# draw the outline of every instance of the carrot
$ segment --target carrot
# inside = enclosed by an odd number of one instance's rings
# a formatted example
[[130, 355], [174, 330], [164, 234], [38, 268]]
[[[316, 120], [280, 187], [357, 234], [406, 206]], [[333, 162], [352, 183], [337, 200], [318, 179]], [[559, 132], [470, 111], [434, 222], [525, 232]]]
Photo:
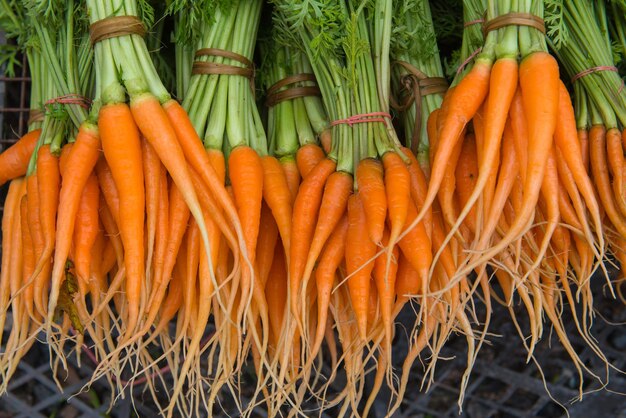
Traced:
[[[598, 243], [601, 248], [605, 247], [603, 235], [599, 233], [602, 229], [602, 223], [599, 210], [599, 205], [596, 198], [591, 180], [588, 175], [587, 172], [584, 154], [580, 143], [576, 141], [577, 135], [575, 128], [575, 116], [574, 111], [568, 91], [562, 82], [559, 82], [559, 122], [556, 126], [554, 139], [556, 144], [563, 156], [573, 176], [579, 191], [584, 199], [598, 233]], [[590, 231], [586, 229], [585, 234], [590, 242], [593, 242]], [[595, 254], [601, 258], [601, 254]]]
[[[458, 215], [458, 203], [455, 199], [454, 193], [456, 186], [455, 168], [457, 167], [460, 155], [465, 141], [458, 141], [448, 162], [441, 185], [438, 192], [438, 199], [444, 215], [447, 224], [452, 228], [455, 223]], [[461, 136], [467, 136], [463, 132]]]
[[[402, 150], [409, 160], [408, 168], [411, 179], [411, 197], [419, 210], [423, 206], [428, 187], [425, 171], [420, 165], [410, 149], [402, 146]], [[431, 233], [432, 217], [432, 212], [429, 207], [424, 216], [424, 222], [428, 236], [430, 237]]]
[[325, 156], [324, 151], [318, 145], [314, 144], [306, 144], [298, 149], [296, 156], [296, 163], [302, 178], [306, 178], [313, 169], [320, 161], [324, 160]]
[[381, 162], [377, 159], [371, 158], [367, 158], [360, 161], [357, 167], [356, 174], [356, 184], [362, 200], [367, 220], [368, 233], [370, 238], [373, 242], [378, 244], [381, 242], [387, 214], [387, 200], [385, 192], [385, 186], [383, 178], [383, 168]]
[[[491, 71], [489, 92], [484, 117], [484, 132], [481, 138], [483, 144], [477, 144], [478, 162], [478, 177], [475, 185], [456, 222], [452, 225], [449, 236], [457, 230], [460, 224], [466, 217], [478, 199], [484, 192], [490, 178], [495, 181], [494, 165], [498, 158], [500, 150], [501, 140], [513, 98], [517, 88], [518, 72], [517, 57], [513, 58], [498, 58]], [[488, 209], [493, 192], [489, 192], [485, 197], [485, 204]]]
[[[376, 286], [385, 335], [385, 350], [391, 360], [391, 347], [393, 335], [393, 319], [392, 314], [394, 306], [395, 291], [396, 291], [395, 285], [398, 267], [398, 259], [399, 255], [398, 246], [392, 248], [392, 261], [390, 269], [387, 270], [385, 261], [381, 254], [375, 259], [373, 274], [374, 282]], [[388, 245], [389, 234], [387, 230], [383, 238], [383, 245]]]
[[597, 192], [608, 217], [621, 236], [626, 236], [626, 221], [623, 216], [619, 213], [614, 201], [610, 183], [607, 163], [605, 129], [602, 125], [593, 125], [589, 132], [589, 141], [591, 169]]
[[[73, 238], [74, 248], [74, 266], [78, 282], [81, 287], [81, 295], [85, 295], [88, 287], [91, 282], [91, 252], [99, 231], [99, 207], [100, 195], [97, 178], [93, 172], [89, 177], [81, 194], [74, 232]], [[97, 287], [91, 286], [90, 291], [98, 291]]]
[[4, 208], [2, 220], [2, 256], [0, 270], [0, 340], [1, 342], [10, 298], [10, 271], [12, 267], [12, 255], [15, 250], [12, 245], [13, 232], [16, 227], [15, 222], [18, 197], [22, 194], [22, 190], [25, 185], [24, 178], [18, 178], [11, 181], [4, 204]]
[[114, 179], [120, 197], [119, 218], [118, 224], [120, 231], [125, 253], [124, 260], [126, 271], [126, 299], [128, 306], [125, 340], [127, 340], [136, 327], [139, 320], [142, 288], [145, 281], [145, 249], [143, 236], [145, 213], [145, 194], [141, 142], [138, 129], [128, 104], [123, 103], [104, 105], [100, 110], [98, 123], [104, 154]]
[[147, 306], [150, 306], [147, 316], [148, 320], [147, 323], [156, 316], [169, 281], [173, 269], [175, 265], [180, 248], [187, 226], [190, 215], [190, 211], [185, 202], [181, 192], [176, 185], [172, 183], [169, 190], [168, 205], [169, 210], [167, 227], [168, 225], [167, 240], [165, 243], [165, 252], [163, 262], [163, 269], [160, 275], [155, 277], [154, 285]]
[[[473, 134], [467, 134], [463, 142], [455, 172], [457, 186], [456, 191], [460, 207], [466, 207], [471, 195], [475, 188], [479, 172], [477, 151], [475, 138]], [[477, 213], [476, 205], [473, 204], [464, 222], [472, 233], [476, 235], [477, 229]], [[448, 225], [452, 227], [454, 223]]]
[[[405, 230], [406, 234], [398, 243], [400, 249], [411, 265], [418, 273], [422, 281], [421, 289], [427, 289], [428, 272], [431, 266], [433, 258], [432, 259], [431, 241], [426, 232], [423, 222], [419, 222], [415, 228]], [[417, 210], [413, 202], [409, 201], [407, 216], [408, 220], [416, 219], [417, 214]]]
[[278, 236], [278, 229], [271, 211], [267, 205], [263, 202], [261, 213], [259, 227], [259, 234], [257, 244], [257, 252], [256, 257], [258, 274], [262, 287], [265, 287], [272, 265], [275, 255], [275, 248], [277, 244]]
[[478, 57], [471, 71], [464, 77], [454, 89], [449, 89], [442, 105], [442, 110], [438, 118], [442, 117], [444, 106], [448, 109], [443, 120], [441, 130], [438, 136], [434, 158], [432, 162], [428, 192], [424, 200], [424, 205], [408, 229], [412, 228], [421, 221], [428, 209], [433, 203], [444, 176], [447, 162], [450, 158], [455, 146], [467, 122], [471, 120], [483, 102], [488, 91], [492, 64], [489, 59], [482, 59]]
[[[546, 167], [546, 163], [552, 146], [557, 120], [559, 97], [559, 74], [558, 65], [553, 57], [546, 52], [534, 52], [523, 60], [520, 66], [520, 83], [529, 132], [528, 143], [528, 155], [533, 157], [528, 162], [523, 188], [523, 199], [521, 208], [516, 214], [516, 219], [502, 239], [487, 251], [480, 254], [475, 263], [471, 263], [466, 267], [467, 271], [490, 259], [501, 251], [524, 232], [535, 209]], [[489, 237], [482, 236], [479, 249], [485, 244]]]
[[521, 88], [519, 85], [512, 101], [509, 112], [510, 123], [514, 141], [515, 149], [518, 160], [520, 173], [522, 180], [526, 179], [526, 173], [528, 162], [528, 142], [528, 129]]
[[267, 281], [265, 285], [265, 291], [268, 307], [268, 314], [271, 332], [271, 343], [275, 350], [277, 350], [281, 331], [284, 325], [284, 317], [287, 304], [287, 291], [288, 287], [287, 270], [285, 260], [285, 252], [280, 242], [278, 242], [274, 250], [274, 255]]
[[[187, 114], [175, 100], [169, 100], [162, 108], [156, 97], [149, 93], [144, 93], [131, 98], [131, 112], [140, 131], [152, 146], [180, 191], [191, 213], [198, 224], [201, 234], [205, 250], [209, 251], [210, 245], [208, 235], [201, 208], [191, 178], [186, 160], [202, 175], [208, 186], [231, 218], [239, 237], [243, 236], [240, 232], [236, 218], [236, 213], [223, 187], [223, 183], [219, 183], [208, 157], [191, 123]], [[214, 275], [211, 271], [211, 279], [216, 286]], [[219, 294], [217, 294], [218, 302], [222, 305]]]
[[325, 333], [325, 328], [327, 325], [328, 311], [330, 303], [332, 289], [334, 284], [337, 270], [345, 255], [345, 249], [348, 227], [348, 221], [347, 214], [344, 214], [339, 222], [336, 226], [326, 244], [319, 260], [318, 266], [315, 273], [317, 296], [317, 327], [310, 354], [310, 362], [316, 356], [321, 346]]
[[152, 268], [156, 235], [156, 226], [157, 222], [160, 186], [160, 173], [162, 169], [161, 163], [153, 148], [144, 137], [141, 141], [142, 157], [142, 163], [146, 193], [146, 223], [147, 237], [146, 245], [147, 249], [146, 260], [146, 275], [149, 283], [153, 279], [152, 272]]
[[103, 155], [98, 161], [96, 165], [96, 171], [101, 191], [113, 218], [118, 225], [119, 223], [119, 219], [120, 199], [118, 190], [110, 168]]
[[[36, 174], [31, 174], [27, 179], [27, 193], [28, 197], [27, 204], [27, 219], [32, 241], [33, 259], [33, 264], [31, 274], [33, 275], [25, 280], [25, 286], [28, 282], [28, 288], [26, 291], [25, 298], [30, 299], [30, 303], [34, 303], [38, 314], [45, 318], [45, 310], [42, 309], [40, 296], [35, 293], [35, 285], [40, 278], [34, 274], [37, 265], [43, 254], [45, 244], [39, 216], [40, 202], [40, 198], [38, 190], [38, 178]], [[40, 302], [36, 303], [38, 298]]]
[[10, 147], [0, 154], [0, 186], [12, 179], [22, 176], [26, 174], [29, 162], [34, 151], [42, 129], [36, 129], [26, 134]]
[[587, 172], [589, 172], [589, 144], [588, 131], [585, 127], [577, 130], [577, 135], [578, 141], [580, 145], [581, 155], [582, 161], [583, 159], [583, 164]]
[[263, 171], [263, 198], [270, 208], [278, 226], [285, 251], [288, 253], [291, 245], [291, 232], [292, 200], [291, 187], [288, 183], [282, 164], [274, 157], [270, 156], [264, 156], [261, 160]]
[[370, 296], [370, 279], [374, 264], [373, 256], [376, 252], [376, 246], [369, 238], [367, 230], [367, 221], [359, 193], [351, 195], [348, 201], [348, 229], [346, 237], [345, 253], [349, 292], [353, 310], [356, 318], [359, 334], [363, 342], [367, 340], [369, 302]]
[[327, 179], [334, 171], [336, 167], [336, 163], [330, 159], [324, 159], [304, 178], [293, 206], [292, 225], [292, 239], [289, 260], [290, 301], [292, 313], [298, 318], [298, 297], [300, 290], [301, 280], [305, 267], [311, 240], [314, 232], [314, 220], [318, 218], [318, 214], [321, 203], [323, 188]]
[[20, 215], [21, 225], [20, 229], [22, 236], [22, 276], [20, 279], [19, 292], [23, 291], [21, 299], [24, 311], [19, 311], [27, 314], [29, 318], [35, 318], [33, 308], [32, 282], [29, 286], [30, 278], [35, 268], [35, 255], [31, 228], [29, 227], [28, 206], [29, 195], [25, 194], [22, 198], [20, 204]]
[[619, 130], [614, 128], [608, 130], [606, 135], [607, 147], [607, 154], [609, 166], [612, 176], [613, 181], [612, 182], [614, 192], [614, 196], [617, 206], [620, 210], [623, 216], [626, 216], [626, 193], [624, 181], [626, 175], [626, 171], [624, 159], [624, 151], [622, 147], [621, 134]]
[[291, 193], [292, 198], [291, 203], [293, 204], [297, 195], [297, 194], [301, 179], [300, 173], [296, 161], [292, 158], [283, 157], [285, 158], [281, 158], [280, 162], [286, 177], [288, 186]]
[[261, 207], [263, 196], [263, 186], [264, 174], [261, 159], [255, 150], [247, 146], [239, 146], [231, 151], [229, 158], [229, 171], [231, 183], [237, 209], [242, 226], [244, 240], [251, 265], [244, 265], [242, 273], [242, 304], [238, 313], [240, 318], [249, 305], [248, 296], [253, 297], [254, 279], [254, 272], [250, 266], [254, 266], [256, 251], [256, 244], [258, 236]]
[[396, 298], [396, 307], [394, 311], [399, 312], [400, 308], [408, 301], [410, 296], [418, 295], [421, 290], [421, 282], [419, 273], [413, 267], [404, 254], [400, 252], [398, 260], [398, 268], [396, 276], [395, 290]]
[[[61, 180], [59, 166], [59, 159], [50, 152], [50, 145], [43, 145], [39, 148], [37, 162], [37, 169], [36, 173], [37, 177], [39, 200], [39, 215], [44, 244], [44, 248], [36, 266], [34, 274], [38, 274], [35, 283], [35, 304], [37, 308], [42, 314], [46, 312], [47, 298], [47, 287], [49, 283], [49, 277], [52, 266], [50, 259], [54, 250], [55, 236], [55, 226], [59, 197], [59, 189]], [[67, 145], [62, 149], [69, 149]]]
[[76, 139], [68, 157], [67, 165], [73, 168], [63, 179], [59, 196], [59, 206], [57, 218], [55, 249], [51, 282], [51, 288], [48, 306], [47, 333], [49, 344], [53, 337], [51, 331], [53, 317], [56, 307], [61, 283], [65, 269], [65, 264], [70, 250], [71, 240], [74, 229], [76, 215], [79, 206], [81, 193], [95, 165], [100, 154], [101, 144], [97, 127], [85, 121], [81, 126]]
[[342, 171], [334, 171], [328, 178], [324, 190], [321, 202], [314, 233], [310, 245], [305, 267], [302, 278], [303, 293], [307, 287], [309, 279], [319, 255], [321, 253], [326, 242], [341, 219], [345, 212], [349, 196], [352, 192], [353, 182], [352, 176]]
[[406, 165], [397, 153], [393, 152], [388, 152], [383, 155], [382, 159], [384, 170], [384, 176], [385, 188], [388, 211], [388, 217], [390, 224], [390, 230], [389, 245], [390, 249], [388, 254], [391, 255], [391, 249], [395, 244], [405, 224], [410, 198], [410, 175]]

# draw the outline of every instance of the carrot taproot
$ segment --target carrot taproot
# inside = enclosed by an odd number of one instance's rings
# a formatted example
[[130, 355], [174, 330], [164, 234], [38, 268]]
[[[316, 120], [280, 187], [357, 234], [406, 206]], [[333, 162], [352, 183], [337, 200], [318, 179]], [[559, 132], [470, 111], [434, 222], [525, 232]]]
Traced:
[[27, 193], [28, 197], [27, 204], [27, 211], [28, 225], [30, 232], [32, 244], [33, 257], [33, 264], [31, 274], [32, 276], [26, 279], [25, 284], [29, 286], [25, 293], [25, 298], [30, 299], [30, 303], [34, 304], [36, 311], [41, 317], [45, 317], [45, 312], [37, 301], [39, 298], [35, 291], [35, 286], [40, 277], [35, 275], [36, 267], [43, 254], [45, 245], [39, 214], [40, 204], [40, 200], [38, 182], [38, 178], [36, 174], [31, 174], [27, 179]]
[[[38, 310], [42, 313], [46, 313], [47, 303], [47, 287], [49, 284], [49, 277], [52, 266], [50, 260], [54, 250], [55, 238], [55, 225], [58, 206], [60, 185], [61, 181], [59, 165], [59, 158], [52, 154], [50, 150], [50, 145], [43, 145], [38, 149], [37, 168], [36, 173], [37, 177], [39, 200], [39, 216], [44, 243], [44, 248], [36, 266], [34, 274], [38, 274], [35, 283], [35, 304]], [[62, 149], [69, 149], [67, 145]]]
[[[431, 168], [428, 192], [424, 200], [424, 204], [408, 229], [415, 227], [422, 219], [436, 197], [445, 173], [446, 165], [452, 154], [454, 147], [467, 123], [471, 120], [483, 103], [489, 89], [489, 85], [492, 63], [490, 59], [483, 59], [478, 57], [471, 71], [459, 82], [454, 89], [449, 89], [442, 105], [442, 110], [438, 118], [442, 118], [441, 129], [437, 136], [437, 143]], [[443, 113], [443, 107], [447, 105], [447, 112]]]
[[[411, 196], [417, 208], [420, 210], [424, 203], [424, 199], [427, 193], [428, 185], [426, 177], [427, 172], [418, 162], [415, 156], [409, 148], [401, 147], [402, 151], [409, 160], [408, 168], [411, 180]], [[424, 223], [428, 236], [431, 237], [432, 213], [431, 208], [428, 208], [424, 216]]]
[[0, 154], [0, 186], [8, 181], [26, 174], [29, 162], [38, 142], [41, 133], [41, 129], [37, 129], [27, 133], [10, 147]]
[[585, 168], [588, 173], [589, 171], [589, 145], [588, 130], [585, 128], [581, 128], [577, 130], [577, 135], [578, 141], [580, 145], [581, 157]]
[[283, 166], [275, 157], [269, 156], [264, 156], [261, 160], [263, 171], [263, 198], [271, 210], [274, 218], [278, 227], [285, 251], [288, 253], [291, 245], [291, 232], [292, 200], [291, 187], [288, 183]]
[[268, 315], [270, 324], [271, 336], [270, 342], [276, 351], [278, 348], [279, 340], [284, 323], [284, 318], [287, 305], [287, 292], [288, 288], [287, 269], [285, 259], [285, 251], [282, 247], [282, 243], [277, 242], [274, 251], [274, 256], [265, 286], [265, 293], [268, 306]]
[[[399, 254], [398, 247], [394, 246], [392, 250], [392, 261], [389, 269], [387, 269], [386, 262], [382, 254], [377, 257], [374, 263], [373, 276], [374, 282], [377, 289], [379, 306], [385, 335], [385, 350], [390, 360], [391, 356], [391, 347], [393, 335], [393, 313], [395, 294], [396, 289], [395, 285], [398, 267], [398, 260]], [[389, 235], [389, 231], [385, 229], [382, 244], [388, 246]]]
[[410, 296], [414, 296], [420, 294], [422, 281], [418, 272], [412, 265], [402, 251], [401, 253], [400, 251], [398, 259], [398, 269], [396, 275], [395, 291], [396, 297], [396, 306], [395, 311], [398, 312], [403, 305], [408, 301]]
[[266, 285], [275, 255], [275, 248], [277, 244], [278, 236], [278, 227], [270, 209], [264, 202], [262, 206], [259, 227], [259, 234], [257, 242], [257, 250], [256, 259], [259, 279], [263, 288]]
[[347, 214], [344, 214], [329, 238], [320, 257], [318, 266], [315, 272], [315, 279], [317, 295], [317, 327], [310, 354], [310, 361], [317, 356], [325, 335], [325, 329], [327, 322], [332, 290], [338, 268], [345, 256], [345, 249], [348, 226], [348, 221]]
[[258, 236], [261, 205], [263, 198], [263, 186], [264, 174], [261, 159], [255, 150], [248, 146], [242, 145], [232, 150], [229, 157], [229, 174], [238, 214], [241, 222], [245, 245], [251, 265], [244, 264], [242, 272], [242, 298], [238, 316], [241, 317], [249, 305], [249, 297], [253, 296], [255, 276], [252, 266], [254, 266], [256, 253], [256, 244]]
[[[523, 186], [523, 198], [521, 207], [514, 222], [499, 242], [477, 256], [475, 261], [466, 265], [465, 273], [493, 257], [521, 235], [528, 227], [538, 199], [549, 153], [552, 148], [553, 140], [557, 122], [559, 99], [559, 71], [557, 61], [547, 52], [535, 52], [524, 58], [519, 67], [519, 78], [529, 134], [528, 139], [528, 151], [529, 159]], [[489, 238], [483, 235], [479, 243], [481, 250]]]
[[[455, 170], [458, 165], [459, 158], [465, 141], [461, 140], [455, 146], [449, 161], [447, 162], [447, 166], [438, 193], [438, 198], [446, 223], [452, 228], [456, 222], [459, 210], [458, 203], [455, 196], [456, 182]], [[461, 136], [467, 136], [463, 132]]]
[[74, 267], [79, 285], [83, 296], [86, 295], [88, 289], [93, 290], [89, 285], [91, 277], [91, 252], [99, 231], [99, 210], [100, 194], [97, 177], [94, 173], [90, 174], [81, 195], [77, 214], [73, 237], [74, 251]]
[[[20, 204], [20, 216], [21, 224], [20, 228], [22, 236], [22, 276], [20, 279], [20, 287], [18, 292], [21, 296], [22, 304], [24, 311], [19, 311], [26, 313], [29, 318], [35, 318], [33, 307], [33, 287], [30, 279], [35, 267], [35, 254], [31, 229], [29, 225], [28, 206], [28, 201], [30, 197], [27, 192], [22, 198]], [[28, 189], [28, 179], [27, 181], [27, 191]], [[18, 296], [15, 293], [13, 297]]]
[[310, 244], [306, 262], [302, 278], [302, 282], [303, 291], [307, 288], [311, 274], [327, 240], [345, 213], [349, 196], [352, 192], [353, 183], [353, 179], [351, 175], [342, 171], [334, 171], [328, 178], [325, 185], [314, 232]]
[[284, 157], [280, 159], [280, 162], [286, 177], [288, 186], [291, 193], [292, 200], [291, 201], [292, 205], [295, 200], [301, 180], [301, 176], [296, 162], [294, 158]]
[[400, 156], [394, 152], [387, 152], [382, 156], [382, 160], [384, 169], [384, 178], [387, 206], [388, 219], [390, 224], [390, 230], [389, 245], [390, 249], [395, 245], [400, 234], [405, 224], [410, 198], [410, 175], [406, 165]]
[[[584, 154], [581, 143], [577, 141], [576, 121], [573, 106], [568, 92], [563, 82], [559, 82], [559, 98], [558, 105], [559, 123], [557, 123], [554, 134], [554, 140], [569, 168], [575, 181], [579, 191], [582, 196], [589, 211], [594, 224], [597, 231], [601, 231], [602, 222], [600, 217], [599, 204], [596, 198], [592, 182], [587, 172]], [[603, 236], [600, 232], [598, 235], [598, 244], [602, 249], [604, 246], [604, 240]], [[591, 240], [591, 234], [588, 229], [585, 231], [587, 239]], [[601, 258], [599, 253], [595, 254]]]
[[367, 225], [370, 238], [373, 242], [378, 244], [381, 242], [387, 214], [387, 199], [385, 191], [385, 186], [383, 178], [383, 168], [380, 160], [372, 158], [367, 158], [360, 161], [357, 167], [356, 173], [356, 181], [358, 192], [360, 193], [367, 219]]
[[614, 198], [622, 215], [626, 217], [626, 193], [624, 181], [626, 176], [626, 171], [624, 159], [624, 151], [622, 147], [621, 132], [616, 128], [612, 128], [607, 131], [606, 135], [608, 164], [612, 177], [612, 183], [614, 194]]
[[89, 122], [84, 122], [79, 129], [77, 137], [68, 156], [67, 164], [73, 168], [63, 179], [60, 190], [56, 229], [55, 249], [51, 279], [51, 289], [48, 304], [47, 334], [49, 343], [53, 337], [51, 331], [54, 314], [59, 296], [60, 286], [64, 274], [66, 261], [70, 251], [71, 239], [74, 229], [76, 215], [80, 201], [80, 196], [89, 176], [95, 167], [101, 148], [101, 143], [97, 127]]
[[363, 342], [367, 340], [368, 318], [371, 274], [374, 267], [374, 256], [376, 252], [376, 246], [369, 238], [367, 230], [367, 221], [362, 203], [358, 193], [350, 196], [348, 200], [348, 229], [346, 237], [345, 257], [350, 298], [357, 323], [358, 332]]
[[12, 267], [12, 254], [15, 250], [12, 245], [13, 231], [16, 227], [15, 223], [18, 195], [20, 195], [23, 186], [25, 182], [23, 178], [18, 178], [11, 181], [8, 190], [4, 205], [2, 221], [2, 256], [0, 270], [0, 341], [2, 338], [7, 312], [9, 307], [10, 293], [10, 271]]
[[306, 264], [309, 249], [315, 226], [314, 222], [318, 217], [319, 210], [321, 203], [323, 189], [327, 179], [335, 170], [337, 164], [332, 160], [325, 157], [311, 172], [308, 176], [304, 176], [293, 207], [292, 218], [292, 238], [289, 259], [290, 303], [293, 315], [299, 318], [298, 310], [301, 280]]
[[[457, 186], [455, 191], [457, 196], [460, 207], [465, 207], [467, 204], [475, 187], [479, 173], [478, 160], [475, 136], [468, 133], [463, 141], [455, 172]], [[476, 205], [473, 205], [464, 221], [464, 223], [474, 235], [477, 231], [477, 212]], [[454, 223], [447, 225], [452, 228]]]
[[120, 201], [119, 192], [114, 180], [112, 172], [103, 155], [98, 161], [95, 168], [102, 194], [106, 202], [112, 216], [116, 223], [119, 224], [119, 219]]
[[141, 138], [141, 142], [142, 164], [145, 184], [146, 220], [146, 276], [148, 283], [153, 279], [152, 272], [152, 267], [154, 255], [154, 249], [156, 237], [156, 228], [158, 213], [160, 178], [160, 171], [163, 169], [161, 163], [154, 149], [145, 138]]
[[141, 143], [139, 131], [130, 108], [126, 103], [117, 103], [103, 106], [99, 113], [98, 124], [105, 158], [110, 169], [118, 191], [120, 200], [118, 224], [124, 249], [124, 260], [126, 271], [126, 299], [128, 306], [125, 340], [134, 332], [141, 314], [140, 309], [142, 288], [145, 281], [145, 248], [143, 236], [145, 213], [145, 192]]
[[300, 174], [303, 179], [308, 176], [315, 166], [321, 161], [325, 159], [325, 153], [319, 145], [313, 144], [306, 144], [298, 149], [296, 153], [296, 163], [299, 170]]
[[590, 160], [592, 174], [600, 200], [608, 217], [621, 236], [626, 236], [626, 221], [617, 209], [614, 199], [610, 183], [607, 160], [606, 149], [606, 129], [601, 125], [593, 125], [589, 132], [589, 138]]

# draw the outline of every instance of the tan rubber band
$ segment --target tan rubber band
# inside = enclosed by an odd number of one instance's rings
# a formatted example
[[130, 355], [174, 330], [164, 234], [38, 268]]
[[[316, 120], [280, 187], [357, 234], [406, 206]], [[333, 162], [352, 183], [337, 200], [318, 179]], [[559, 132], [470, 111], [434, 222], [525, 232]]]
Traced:
[[418, 151], [418, 146], [421, 138], [422, 118], [422, 97], [433, 94], [444, 94], [448, 88], [448, 84], [445, 78], [441, 77], [429, 77], [410, 63], [403, 61], [396, 61], [393, 63], [403, 67], [408, 73], [403, 75], [400, 80], [401, 83], [408, 94], [402, 103], [398, 103], [395, 98], [391, 95], [389, 101], [391, 107], [400, 112], [406, 111], [414, 102], [416, 107], [416, 114], [411, 142], [411, 149], [416, 155]]
[[135, 34], [142, 37], [146, 34], [146, 29], [141, 20], [135, 16], [112, 16], [101, 20], [97, 21], [90, 25], [89, 31], [90, 33], [90, 42], [93, 45], [106, 39], [122, 36]]
[[513, 25], [534, 27], [534, 28], [545, 34], [546, 32], [544, 20], [537, 16], [529, 13], [522, 13], [512, 12], [499, 16], [484, 23], [483, 28], [483, 32], [485, 35], [490, 32], [504, 27]]
[[39, 109], [30, 109], [29, 114], [29, 118], [26, 125], [30, 125], [37, 122], [41, 122], [44, 120], [45, 112]]
[[314, 96], [321, 96], [321, 90], [316, 86], [304, 86], [292, 87], [282, 91], [277, 91], [282, 88], [300, 82], [315, 82], [316, 80], [313, 74], [303, 73], [284, 78], [273, 85], [267, 90], [267, 95], [266, 106], [271, 107], [283, 101], [289, 100], [301, 97]]

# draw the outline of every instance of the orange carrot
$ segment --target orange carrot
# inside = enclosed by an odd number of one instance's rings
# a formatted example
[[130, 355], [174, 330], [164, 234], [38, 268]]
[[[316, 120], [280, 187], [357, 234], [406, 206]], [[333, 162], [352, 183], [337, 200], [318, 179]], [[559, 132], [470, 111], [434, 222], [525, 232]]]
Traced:
[[51, 328], [54, 314], [65, 269], [65, 264], [70, 251], [71, 239], [73, 234], [76, 215], [78, 208], [82, 191], [100, 155], [101, 143], [96, 126], [85, 121], [81, 126], [76, 139], [68, 157], [67, 165], [73, 168], [63, 179], [60, 191], [56, 229], [56, 238], [48, 312], [47, 331], [49, 342], [52, 335]]
[[369, 238], [367, 230], [367, 221], [359, 193], [351, 195], [348, 201], [348, 229], [346, 239], [345, 253], [349, 292], [353, 310], [355, 315], [360, 336], [364, 342], [367, 338], [369, 305], [370, 297], [370, 286], [371, 274], [374, 267], [373, 257], [376, 252], [376, 246]]
[[304, 178], [293, 206], [292, 225], [292, 239], [289, 260], [290, 301], [292, 312], [298, 319], [298, 296], [300, 292], [301, 279], [304, 271], [311, 241], [314, 231], [314, 220], [318, 219], [318, 214], [321, 203], [323, 188], [327, 179], [334, 171], [337, 163], [329, 159], [324, 159]]
[[318, 163], [324, 159], [325, 157], [324, 151], [318, 145], [314, 144], [306, 144], [298, 149], [296, 156], [296, 163], [298, 167], [300, 174], [303, 179], [308, 176], [308, 175]]
[[274, 157], [270, 156], [265, 156], [261, 159], [263, 170], [263, 198], [268, 205], [278, 226], [285, 251], [288, 253], [291, 245], [291, 232], [292, 200], [290, 186], [287, 181], [283, 167], [279, 161]]
[[[47, 287], [49, 284], [49, 277], [52, 266], [50, 259], [54, 250], [55, 236], [55, 226], [59, 197], [59, 189], [61, 180], [59, 166], [59, 159], [51, 153], [49, 145], [42, 145], [39, 149], [37, 163], [37, 176], [39, 200], [39, 215], [44, 243], [44, 249], [38, 261], [34, 274], [39, 274], [36, 279], [35, 284], [35, 304], [37, 308], [42, 314], [46, 312], [47, 304]], [[67, 145], [62, 149], [69, 149]]]
[[[387, 271], [385, 259], [382, 254], [376, 258], [374, 266], [373, 275], [375, 286], [377, 290], [383, 326], [385, 333], [385, 344], [388, 355], [391, 356], [391, 347], [393, 335], [393, 320], [392, 313], [393, 311], [396, 288], [395, 284], [397, 275], [399, 251], [396, 245], [392, 251], [392, 260], [391, 267]], [[385, 230], [386, 233], [383, 238], [383, 245], [388, 245], [389, 233]]]
[[[385, 189], [387, 197], [388, 217], [390, 224], [390, 229], [389, 246], [393, 247], [405, 224], [410, 198], [410, 175], [406, 165], [399, 155], [394, 152], [388, 152], [383, 155], [382, 159], [384, 168], [384, 175]], [[391, 255], [391, 247], [389, 253]]]
[[14, 144], [6, 150], [0, 154], [0, 186], [10, 180], [26, 174], [26, 173], [31, 156], [34, 151], [42, 129], [37, 129], [28, 133], [21, 138]]
[[124, 260], [126, 271], [126, 299], [128, 306], [125, 340], [134, 332], [140, 316], [141, 295], [145, 280], [145, 250], [143, 237], [145, 213], [145, 194], [141, 142], [138, 129], [128, 104], [123, 103], [104, 105], [100, 110], [98, 122], [104, 154], [114, 179], [120, 197], [119, 218], [118, 224], [124, 248]]
[[624, 182], [626, 175], [626, 166], [624, 160], [624, 151], [622, 147], [621, 134], [619, 130], [614, 128], [608, 130], [606, 135], [607, 147], [607, 154], [609, 166], [612, 176], [613, 181], [612, 182], [614, 192], [614, 196], [617, 206], [620, 210], [623, 216], [626, 216], [626, 192]]
[[357, 167], [356, 174], [356, 180], [358, 191], [362, 200], [367, 219], [368, 234], [371, 240], [378, 245], [381, 242], [387, 214], [387, 199], [385, 191], [385, 186], [383, 178], [383, 168], [381, 162], [377, 159], [371, 158], [367, 158], [360, 161]]
[[259, 234], [257, 244], [257, 252], [256, 257], [258, 273], [262, 287], [265, 287], [272, 265], [275, 255], [275, 248], [277, 244], [278, 234], [278, 228], [271, 211], [267, 205], [263, 202], [261, 213], [259, 227]]
[[92, 291], [98, 290], [94, 287], [88, 288], [91, 281], [91, 251], [97, 237], [99, 230], [99, 206], [100, 196], [97, 177], [93, 173], [89, 176], [81, 195], [76, 220], [73, 238], [74, 248], [74, 266], [78, 282], [81, 287], [81, 295], [85, 295], [88, 289]]

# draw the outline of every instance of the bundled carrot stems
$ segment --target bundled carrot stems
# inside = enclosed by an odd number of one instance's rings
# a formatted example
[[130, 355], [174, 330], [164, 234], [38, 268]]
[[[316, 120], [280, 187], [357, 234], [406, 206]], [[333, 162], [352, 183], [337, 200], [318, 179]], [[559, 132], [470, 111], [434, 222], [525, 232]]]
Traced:
[[[450, 81], [445, 76], [428, 0], [308, 1], [170, 1], [155, 8], [143, 0], [69, 1], [53, 5], [44, 1], [0, 3], [0, 24], [16, 45], [0, 51], [9, 71], [17, 64], [16, 51], [26, 54], [32, 78], [29, 132], [0, 155], [0, 185], [10, 182], [3, 212], [0, 278], [0, 392], [6, 391], [20, 361], [40, 335], [49, 346], [55, 379], [67, 368], [67, 355], [96, 362], [90, 383], [104, 377], [112, 390], [111, 405], [131, 387], [144, 385], [164, 416], [213, 414], [229, 396], [238, 415], [249, 416], [259, 407], [269, 416], [307, 416], [325, 411], [338, 416], [367, 416], [385, 386], [390, 416], [402, 407], [413, 367], [425, 367], [423, 388], [432, 385], [441, 351], [454, 333], [467, 340], [467, 364], [459, 380], [459, 409], [480, 349], [489, 337], [494, 302], [505, 305], [531, 362], [538, 342], [554, 333], [578, 372], [582, 398], [584, 377], [606, 385], [611, 364], [590, 331], [594, 318], [593, 282], [605, 279], [609, 294], [625, 303], [623, 266], [626, 261], [626, 94], [619, 61], [626, 53], [626, 28], [622, 4], [607, 1], [463, 0], [463, 32]], [[563, 321], [567, 310], [579, 336], [606, 367], [600, 376], [578, 356]], [[407, 330], [408, 350], [398, 353], [400, 325]], [[401, 311], [413, 310], [411, 323], [397, 324]], [[608, 263], [621, 267], [620, 277], [609, 277]]]

